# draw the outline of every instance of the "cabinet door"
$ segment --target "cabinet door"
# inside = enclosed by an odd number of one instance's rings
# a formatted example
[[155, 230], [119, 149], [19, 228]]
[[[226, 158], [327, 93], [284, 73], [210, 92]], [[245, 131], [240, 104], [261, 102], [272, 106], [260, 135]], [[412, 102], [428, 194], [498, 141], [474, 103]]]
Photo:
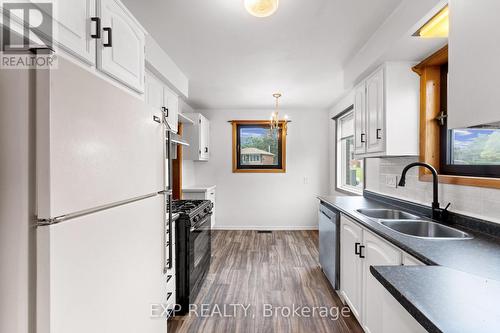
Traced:
[[364, 83], [360, 85], [355, 89], [354, 113], [355, 129], [355, 154], [364, 154], [366, 151], [366, 110], [365, 87]]
[[147, 72], [146, 75], [145, 98], [147, 104], [151, 107], [152, 113], [161, 115], [162, 109], [165, 106], [164, 101], [164, 97], [163, 84], [151, 73]]
[[97, 56], [99, 69], [119, 81], [140, 93], [144, 92], [145, 52], [145, 35], [141, 27], [120, 1], [116, 0], [99, 0], [99, 6], [102, 22], [102, 37], [98, 43], [98, 49]]
[[360, 245], [362, 241], [362, 230], [363, 229], [343, 216], [341, 218], [341, 282], [340, 287], [342, 296], [349, 306], [352, 311], [358, 319], [361, 319], [361, 289], [362, 285], [361, 281], [362, 275], [362, 262], [358, 255], [354, 253], [356, 249], [356, 244]]
[[383, 303], [383, 310], [378, 319], [382, 322], [383, 330], [384, 333], [423, 333], [427, 332], [410, 314], [382, 285], [379, 286], [384, 289], [381, 292], [381, 299]]
[[[96, 32], [96, 23], [91, 21], [92, 17], [96, 16], [96, 11], [95, 0], [54, 0], [50, 1], [36, 0], [29, 0], [36, 6], [40, 2], [39, 10], [52, 17], [53, 24], [46, 26], [52, 28], [52, 31], [47, 31], [45, 26], [38, 27], [33, 29], [37, 34], [46, 38], [53, 38], [54, 45], [60, 47], [65, 51], [78, 58], [88, 64], [94, 65], [96, 61], [96, 40], [90, 36]], [[16, 21], [22, 22], [23, 18], [14, 11], [12, 14]], [[48, 12], [48, 7], [43, 6], [48, 3], [52, 4], [52, 10]]]
[[64, 0], [57, 0], [54, 4], [55, 15], [54, 26], [57, 43], [66, 51], [91, 65], [95, 65], [96, 59], [96, 40], [90, 36], [96, 33], [97, 24], [90, 19], [95, 16], [95, 0], [74, 0], [70, 1]]
[[202, 160], [208, 160], [209, 158], [209, 123], [208, 119], [203, 116], [200, 116], [200, 147], [201, 151], [200, 158]]
[[365, 332], [376, 333], [386, 333], [380, 319], [381, 313], [384, 311], [383, 306], [383, 296], [386, 291], [383, 287], [370, 272], [370, 266], [391, 265], [401, 265], [401, 252], [376, 236], [365, 230], [363, 237], [363, 243], [364, 247], [362, 253], [365, 258], [363, 260], [363, 315], [362, 324]]
[[179, 101], [179, 97], [173, 92], [168, 88], [165, 85], [163, 89], [164, 93], [164, 104], [168, 109], [168, 114], [167, 121], [172, 131], [176, 133], [178, 132], [178, 123]]
[[383, 69], [381, 69], [368, 78], [366, 82], [366, 106], [367, 128], [367, 136], [366, 149], [367, 153], [383, 152], [385, 147], [385, 126], [384, 103], [384, 80]]

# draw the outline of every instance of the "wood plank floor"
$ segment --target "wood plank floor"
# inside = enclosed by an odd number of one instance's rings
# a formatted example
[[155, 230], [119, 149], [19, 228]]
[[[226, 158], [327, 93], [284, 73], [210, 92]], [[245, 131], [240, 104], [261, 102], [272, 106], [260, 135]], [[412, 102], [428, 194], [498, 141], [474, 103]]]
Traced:
[[[343, 332], [363, 332], [351, 312], [345, 317], [340, 314], [343, 307], [342, 303], [329, 285], [319, 266], [318, 255], [318, 231], [274, 231], [270, 233], [258, 233], [254, 231], [213, 231], [213, 252], [211, 269], [190, 314], [172, 319], [168, 328], [169, 333], [201, 332], [205, 333], [268, 332], [300, 333]], [[310, 310], [293, 314], [293, 305]], [[243, 304], [240, 306], [232, 306], [232, 304]], [[246, 311], [242, 307], [248, 307]]]

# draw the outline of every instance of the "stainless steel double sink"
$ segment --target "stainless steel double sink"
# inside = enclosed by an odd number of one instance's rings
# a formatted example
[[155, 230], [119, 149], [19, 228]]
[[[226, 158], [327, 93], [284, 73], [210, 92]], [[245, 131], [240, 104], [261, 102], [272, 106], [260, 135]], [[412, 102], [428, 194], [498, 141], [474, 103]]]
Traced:
[[358, 209], [357, 212], [365, 216], [374, 220], [384, 226], [402, 234], [413, 237], [427, 239], [453, 240], [460, 239], [464, 240], [473, 238], [467, 233], [454, 228], [421, 218], [420, 217], [403, 211], [392, 209]]

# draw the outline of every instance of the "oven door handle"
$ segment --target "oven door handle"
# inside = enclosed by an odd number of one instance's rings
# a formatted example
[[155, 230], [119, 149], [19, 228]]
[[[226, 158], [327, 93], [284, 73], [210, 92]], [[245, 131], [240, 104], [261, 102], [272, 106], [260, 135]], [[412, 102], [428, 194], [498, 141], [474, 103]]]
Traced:
[[203, 219], [201, 222], [190, 228], [190, 232], [193, 232], [197, 230], [198, 229], [208, 221], [210, 220], [210, 218], [211, 214], [207, 214]]

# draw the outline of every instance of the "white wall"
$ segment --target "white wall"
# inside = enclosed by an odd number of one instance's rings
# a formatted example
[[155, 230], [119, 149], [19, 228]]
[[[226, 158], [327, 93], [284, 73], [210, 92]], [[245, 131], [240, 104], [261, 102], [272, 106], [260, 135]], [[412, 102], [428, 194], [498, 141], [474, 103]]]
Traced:
[[196, 185], [198, 184], [196, 178], [195, 164], [196, 162], [188, 160], [183, 160], [182, 169], [182, 183], [183, 187], [187, 187]]
[[232, 127], [228, 121], [239, 119], [268, 119], [272, 110], [200, 110], [210, 120], [211, 134], [211, 153], [209, 162], [195, 162], [196, 174], [196, 181], [201, 184], [217, 184], [217, 215], [216, 228], [229, 229], [281, 229], [288, 230], [317, 228], [317, 212], [318, 202], [315, 196], [329, 193], [328, 158], [328, 112], [324, 110], [303, 110], [283, 110], [281, 114], [288, 114], [290, 119], [287, 141], [287, 172], [283, 174], [277, 173], [232, 173]]
[[[405, 187], [392, 188], [385, 185], [387, 175], [398, 175], [398, 180], [403, 169], [407, 164], [418, 161], [418, 157], [407, 157], [403, 158], [376, 158], [366, 159], [366, 189], [378, 193], [423, 204], [430, 206], [432, 199], [432, 182], [422, 182], [418, 180], [418, 168], [411, 169], [408, 173]], [[443, 184], [439, 184], [439, 199], [442, 207], [451, 202], [450, 211], [495, 222], [500, 223], [500, 190], [476, 187], [462, 186]]]
[[30, 72], [23, 70], [0, 70], [0, 247], [0, 332], [24, 333], [33, 332], [34, 316], [34, 263], [30, 262], [30, 257], [34, 259], [34, 230], [31, 226], [31, 217], [34, 216], [33, 181], [29, 176], [34, 163], [32, 158], [33, 140], [29, 133], [34, 123], [33, 104], [30, 104], [30, 93], [34, 95], [34, 89], [30, 85], [29, 81]]

